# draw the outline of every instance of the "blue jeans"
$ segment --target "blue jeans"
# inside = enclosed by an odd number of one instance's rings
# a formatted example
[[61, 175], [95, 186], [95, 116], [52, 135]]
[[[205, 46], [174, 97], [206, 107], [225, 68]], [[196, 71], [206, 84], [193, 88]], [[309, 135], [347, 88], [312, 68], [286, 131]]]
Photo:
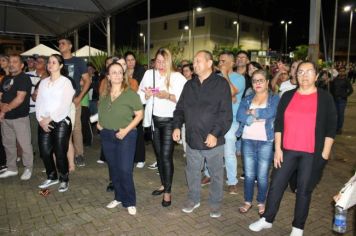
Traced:
[[[224, 157], [226, 172], [227, 178], [227, 182], [226, 180], [227, 185], [235, 185], [238, 183], [237, 174], [237, 162], [236, 151], [237, 151], [236, 147], [237, 138], [235, 134], [239, 126], [239, 123], [235, 122], [233, 122], [228, 132], [224, 135], [225, 140], [224, 149]], [[209, 173], [209, 169], [205, 166], [204, 172], [205, 176], [210, 177]]]
[[115, 135], [116, 131], [113, 130], [103, 129], [100, 133], [104, 154], [107, 162], [114, 187], [115, 195], [115, 200], [120, 201], [124, 207], [136, 206], [136, 196], [133, 178], [133, 171], [134, 159], [136, 144], [137, 133], [136, 129], [129, 132], [124, 139], [121, 140], [117, 139]]
[[337, 130], [342, 130], [344, 121], [344, 114], [347, 102], [347, 100], [342, 98], [336, 98], [335, 100], [335, 104], [337, 112]]
[[268, 186], [268, 180], [269, 168], [270, 168], [273, 155], [273, 141], [261, 141], [245, 139], [242, 139], [242, 150], [244, 161], [244, 170], [245, 174], [244, 187], [244, 192], [245, 202], [251, 203], [253, 199], [254, 191], [254, 187], [256, 176], [257, 178], [257, 188], [258, 186], [257, 203], [265, 203]]

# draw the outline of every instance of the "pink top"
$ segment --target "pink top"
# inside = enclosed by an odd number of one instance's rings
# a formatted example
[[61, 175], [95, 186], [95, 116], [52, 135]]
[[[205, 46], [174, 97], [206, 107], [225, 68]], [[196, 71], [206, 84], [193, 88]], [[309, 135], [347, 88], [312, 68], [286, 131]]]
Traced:
[[298, 92], [295, 93], [286, 110], [284, 116], [284, 122], [283, 145], [284, 149], [296, 151], [300, 151], [310, 153], [314, 153], [315, 143], [315, 130], [316, 124], [317, 102], [317, 92], [307, 95], [302, 95]]

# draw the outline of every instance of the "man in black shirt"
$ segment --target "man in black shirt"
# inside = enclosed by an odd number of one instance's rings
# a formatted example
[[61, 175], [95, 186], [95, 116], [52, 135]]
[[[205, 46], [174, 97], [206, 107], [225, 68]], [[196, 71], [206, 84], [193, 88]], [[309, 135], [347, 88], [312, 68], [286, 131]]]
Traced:
[[[88, 91], [91, 83], [91, 79], [88, 73], [86, 64], [82, 58], [72, 56], [71, 49], [72, 49], [72, 45], [71, 41], [67, 38], [60, 38], [58, 42], [59, 44], [59, 50], [64, 59], [64, 64], [66, 67], [68, 73], [68, 77], [74, 82], [76, 92], [73, 101], [76, 109], [74, 125], [72, 135], [75, 153], [75, 162], [77, 166], [85, 166], [83, 139], [81, 119], [81, 113], [82, 111], [81, 106], [81, 102], [84, 97]], [[80, 85], [82, 81], [82, 86]]]
[[210, 209], [210, 216], [214, 218], [221, 216], [220, 207], [223, 196], [224, 172], [223, 162], [224, 150], [224, 136], [231, 126], [232, 120], [232, 105], [230, 88], [228, 82], [220, 76], [213, 73], [212, 69], [213, 63], [212, 55], [209, 51], [202, 50], [197, 53], [194, 59], [194, 70], [197, 76], [186, 83], [183, 90], [174, 112], [174, 126], [173, 139], [178, 142], [181, 137], [181, 127], [184, 122], [186, 127], [187, 157], [186, 176], [188, 184], [188, 199], [183, 208], [182, 211], [186, 213], [190, 213], [196, 208], [200, 206], [200, 190], [201, 170], [205, 161], [211, 175], [211, 180], [209, 201]]
[[346, 67], [342, 67], [338, 69], [339, 75], [331, 82], [330, 87], [330, 91], [333, 96], [335, 103], [335, 104], [337, 111], [337, 134], [342, 134], [342, 130], [344, 121], [344, 114], [347, 103], [347, 98], [353, 93], [353, 89], [351, 84], [349, 80], [347, 79], [346, 74]]
[[10, 55], [9, 62], [10, 62], [9, 67], [10, 76], [6, 76], [3, 80], [0, 87], [0, 112], [1, 132], [3, 144], [5, 148], [7, 160], [7, 165], [8, 169], [0, 175], [0, 178], [5, 178], [18, 175], [18, 169], [16, 161], [17, 157], [16, 140], [17, 140], [23, 151], [22, 159], [25, 169], [21, 177], [21, 180], [27, 180], [31, 178], [33, 165], [33, 148], [31, 142], [31, 135], [29, 115], [29, 108], [31, 89], [32, 85], [30, 77], [23, 72], [24, 64], [19, 54]]

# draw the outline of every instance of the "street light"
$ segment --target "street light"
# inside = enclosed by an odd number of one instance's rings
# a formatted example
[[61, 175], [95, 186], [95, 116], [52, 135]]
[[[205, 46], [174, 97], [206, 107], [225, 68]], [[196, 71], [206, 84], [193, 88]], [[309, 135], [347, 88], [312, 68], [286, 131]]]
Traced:
[[236, 20], [232, 22], [234, 23], [232, 24], [236, 25], [236, 42], [238, 48], [239, 46], [239, 24], [237, 20]]
[[[191, 30], [189, 26], [187, 25], [185, 25], [184, 28], [185, 31], [188, 31], [188, 48], [192, 47], [191, 46]], [[191, 50], [189, 50], [189, 58], [191, 58]]]
[[350, 17], [349, 34], [348, 43], [347, 60], [347, 68], [349, 71], [350, 66], [349, 65], [350, 52], [351, 42], [352, 26], [353, 16], [353, 12], [356, 11], [356, 9], [351, 6], [345, 6], [344, 9], [345, 13], [346, 12], [350, 11]]
[[141, 38], [142, 36], [143, 38], [143, 53], [145, 53], [145, 36], [142, 32], [139, 34]]
[[193, 35], [192, 42], [192, 47], [193, 57], [194, 55], [194, 43], [195, 35], [194, 37], [195, 21], [195, 10], [196, 12], [200, 12], [202, 11], [202, 7], [198, 7], [200, 6], [197, 7], [192, 9], [192, 34]]
[[287, 21], [283, 20], [280, 22], [283, 26], [284, 23], [285, 29], [285, 54], [289, 53], [288, 52], [288, 25], [293, 23], [291, 22], [293, 21]]

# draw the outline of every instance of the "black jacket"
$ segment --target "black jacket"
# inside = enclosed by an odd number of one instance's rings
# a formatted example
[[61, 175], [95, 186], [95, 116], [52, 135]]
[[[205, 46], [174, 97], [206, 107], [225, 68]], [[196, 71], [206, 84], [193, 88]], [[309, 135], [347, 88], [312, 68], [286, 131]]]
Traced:
[[[336, 133], [337, 115], [335, 105], [331, 96], [328, 92], [318, 88], [317, 93], [317, 112], [316, 119], [315, 140], [314, 155], [320, 157], [323, 150], [324, 146], [325, 137], [335, 138]], [[277, 110], [277, 115], [275, 121], [275, 132], [282, 132], [282, 140], [283, 138], [284, 122], [284, 114], [287, 108], [297, 89], [293, 89], [284, 93], [280, 100]], [[283, 144], [283, 139], [282, 143]]]
[[346, 100], [348, 96], [349, 96], [353, 93], [353, 89], [351, 84], [349, 80], [345, 77], [346, 78], [338, 78], [334, 79], [331, 83], [330, 91], [335, 99], [344, 99]]
[[208, 133], [214, 135], [217, 139], [217, 146], [221, 145], [225, 143], [224, 136], [231, 127], [233, 117], [232, 112], [232, 102], [230, 88], [228, 82], [220, 76], [213, 73], [201, 83], [199, 79], [196, 77], [188, 81], [185, 85], [174, 112], [174, 128], [181, 128], [184, 122], [186, 129], [186, 140], [189, 146], [193, 149], [202, 150], [209, 150], [205, 143]]
[[[323, 170], [327, 162], [326, 160], [322, 158], [322, 150], [323, 152], [325, 138], [328, 137], [334, 139], [336, 134], [337, 116], [335, 105], [332, 96], [326, 91], [322, 89], [318, 88], [317, 93], [317, 112], [316, 117], [315, 140], [314, 155], [312, 176], [311, 177], [309, 183], [310, 190], [313, 190], [320, 180], [322, 175]], [[293, 89], [284, 93], [280, 100], [277, 110], [277, 115], [275, 121], [275, 132], [282, 132], [282, 140], [281, 144], [283, 145], [284, 116], [285, 111], [294, 95], [297, 89]]]
[[144, 75], [146, 70], [145, 69], [143, 66], [136, 64], [134, 68], [133, 77], [133, 78], [137, 80], [137, 81], [139, 85]]

